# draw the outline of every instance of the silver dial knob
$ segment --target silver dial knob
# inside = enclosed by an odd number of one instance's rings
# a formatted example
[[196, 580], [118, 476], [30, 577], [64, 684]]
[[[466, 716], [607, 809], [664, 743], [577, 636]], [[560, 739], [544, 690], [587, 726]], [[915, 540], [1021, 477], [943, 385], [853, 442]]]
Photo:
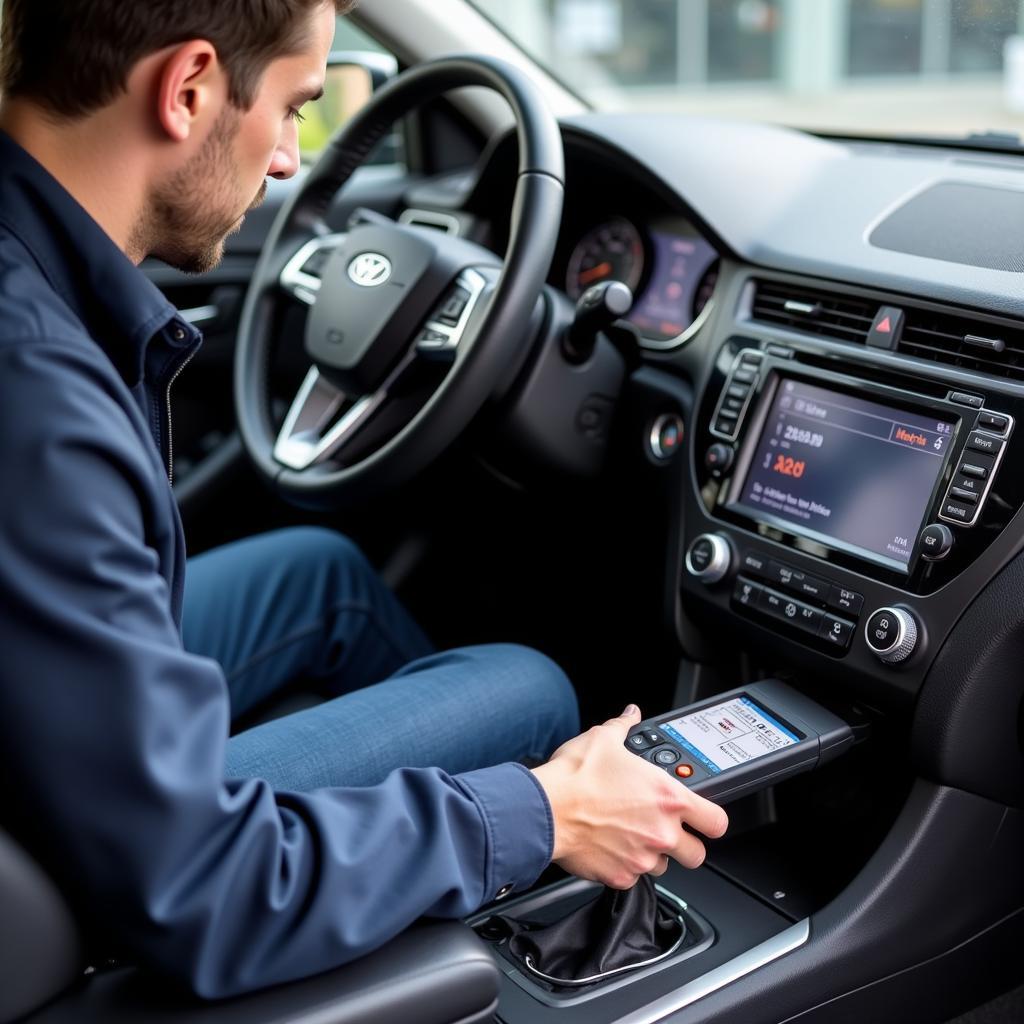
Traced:
[[865, 626], [865, 639], [870, 649], [884, 664], [898, 664], [909, 658], [918, 645], [919, 631], [915, 617], [909, 610], [893, 607], [880, 608], [870, 616]]
[[691, 544], [687, 552], [685, 562], [687, 570], [690, 574], [706, 584], [714, 584], [724, 578], [730, 570], [732, 561], [732, 549], [725, 537], [717, 534], [701, 534]]

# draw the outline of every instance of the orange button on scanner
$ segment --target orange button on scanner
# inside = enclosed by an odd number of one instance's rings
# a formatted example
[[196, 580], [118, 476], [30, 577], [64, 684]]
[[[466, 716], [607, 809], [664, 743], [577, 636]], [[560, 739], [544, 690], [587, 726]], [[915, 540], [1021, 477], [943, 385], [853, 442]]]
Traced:
[[693, 769], [691, 765], [687, 764], [680, 764], [675, 767], [675, 772], [679, 778], [690, 778], [693, 774]]

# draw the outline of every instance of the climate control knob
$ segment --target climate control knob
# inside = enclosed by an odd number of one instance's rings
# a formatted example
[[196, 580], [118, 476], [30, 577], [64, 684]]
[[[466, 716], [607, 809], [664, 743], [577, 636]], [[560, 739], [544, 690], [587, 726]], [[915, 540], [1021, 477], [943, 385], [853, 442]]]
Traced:
[[702, 534], [695, 539], [688, 548], [685, 560], [686, 569], [693, 576], [708, 585], [719, 582], [728, 574], [732, 563], [732, 549], [727, 539], [719, 534]]
[[874, 612], [869, 618], [865, 626], [865, 638], [870, 649], [883, 663], [895, 665], [904, 662], [916, 649], [919, 639], [919, 629], [913, 613], [908, 610], [894, 607], [885, 607]]

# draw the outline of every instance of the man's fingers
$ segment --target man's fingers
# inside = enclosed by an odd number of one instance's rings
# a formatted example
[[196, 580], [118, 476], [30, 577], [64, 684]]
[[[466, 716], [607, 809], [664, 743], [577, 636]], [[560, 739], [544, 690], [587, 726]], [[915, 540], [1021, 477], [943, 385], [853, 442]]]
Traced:
[[605, 725], [621, 730], [623, 741], [630, 729], [639, 724], [642, 719], [640, 709], [634, 704], [629, 704], [620, 715], [607, 721]]
[[701, 866], [706, 856], [706, 850], [703, 844], [694, 836], [680, 829], [680, 839], [675, 848], [671, 853], [672, 857], [684, 867], [692, 869]]
[[669, 864], [669, 857], [666, 855], [662, 855], [659, 859], [659, 861], [655, 868], [654, 868], [648, 872], [651, 876], [658, 877], [665, 873]]
[[687, 800], [682, 807], [682, 822], [710, 838], [717, 839], [724, 835], [728, 827], [728, 817], [725, 811], [717, 805], [690, 791], [686, 791]]

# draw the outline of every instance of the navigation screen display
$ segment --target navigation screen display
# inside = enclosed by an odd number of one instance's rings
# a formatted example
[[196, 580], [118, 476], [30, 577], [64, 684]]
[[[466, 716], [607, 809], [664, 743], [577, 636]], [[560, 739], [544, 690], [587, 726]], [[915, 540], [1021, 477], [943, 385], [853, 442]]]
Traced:
[[953, 437], [954, 424], [792, 380], [783, 380], [775, 395], [738, 501], [761, 520], [856, 551], [886, 565], [905, 572]]
[[686, 751], [713, 776], [727, 769], [799, 742], [801, 738], [746, 696], [741, 696], [662, 724], [661, 730]]

